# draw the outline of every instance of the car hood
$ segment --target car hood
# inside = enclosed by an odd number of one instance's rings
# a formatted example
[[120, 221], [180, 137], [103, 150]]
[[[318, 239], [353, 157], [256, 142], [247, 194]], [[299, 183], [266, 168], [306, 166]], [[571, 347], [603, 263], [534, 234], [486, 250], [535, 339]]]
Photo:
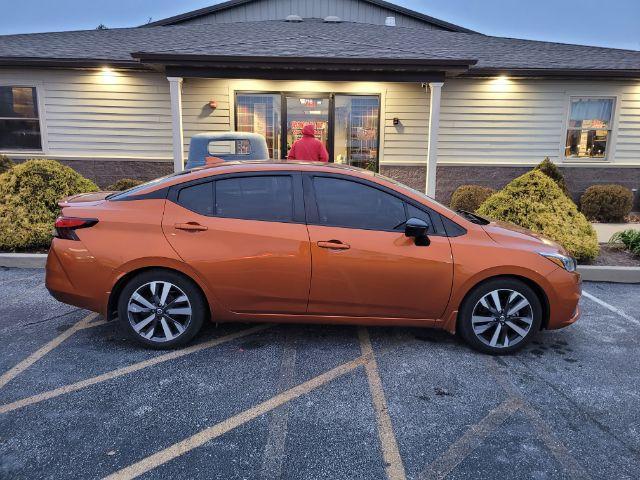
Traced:
[[528, 244], [533, 248], [542, 249], [552, 251], [556, 251], [564, 253], [564, 249], [556, 242], [540, 234], [514, 224], [508, 222], [498, 221], [493, 221], [486, 225], [482, 226], [486, 233], [497, 243], [504, 244], [515, 242], [521, 243], [524, 242]]

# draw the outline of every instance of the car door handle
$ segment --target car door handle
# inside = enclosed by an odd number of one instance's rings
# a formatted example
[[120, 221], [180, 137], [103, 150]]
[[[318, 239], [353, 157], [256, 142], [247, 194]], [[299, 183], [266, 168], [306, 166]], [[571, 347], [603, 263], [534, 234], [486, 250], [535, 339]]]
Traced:
[[346, 250], [350, 248], [350, 245], [340, 242], [342, 241], [336, 240], [331, 240], [327, 241], [318, 241], [317, 244], [318, 247], [323, 248], [338, 250]]
[[197, 232], [195, 231], [205, 231], [209, 228], [207, 227], [199, 224], [195, 222], [190, 222], [186, 223], [178, 223], [174, 224], [174, 228], [180, 230]]

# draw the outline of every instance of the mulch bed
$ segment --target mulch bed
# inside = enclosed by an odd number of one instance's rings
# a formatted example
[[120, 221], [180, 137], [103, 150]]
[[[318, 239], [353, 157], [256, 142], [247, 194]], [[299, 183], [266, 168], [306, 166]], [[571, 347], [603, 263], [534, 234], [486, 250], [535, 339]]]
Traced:
[[588, 262], [580, 262], [585, 265], [602, 266], [617, 266], [640, 267], [640, 256], [633, 255], [630, 252], [619, 247], [605, 244], [600, 244], [600, 255], [592, 261]]

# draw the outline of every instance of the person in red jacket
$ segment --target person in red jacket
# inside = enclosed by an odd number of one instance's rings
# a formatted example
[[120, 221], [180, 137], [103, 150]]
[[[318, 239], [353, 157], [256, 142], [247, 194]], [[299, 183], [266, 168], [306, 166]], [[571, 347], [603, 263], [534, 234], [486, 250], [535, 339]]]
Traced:
[[323, 143], [319, 140], [315, 138], [315, 129], [313, 124], [306, 124], [302, 130], [303, 136], [294, 142], [288, 154], [287, 159], [292, 160], [315, 161], [328, 162], [328, 153]]

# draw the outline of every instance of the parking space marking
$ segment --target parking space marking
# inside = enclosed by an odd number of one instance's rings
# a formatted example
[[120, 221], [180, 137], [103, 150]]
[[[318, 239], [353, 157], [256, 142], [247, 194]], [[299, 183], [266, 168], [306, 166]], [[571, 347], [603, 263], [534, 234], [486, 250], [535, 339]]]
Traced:
[[9, 382], [58, 346], [65, 340], [81, 329], [93, 327], [95, 324], [88, 323], [99, 315], [96, 313], [91, 313], [80, 320], [71, 327], [55, 338], [47, 343], [35, 352], [3, 374], [0, 378], [0, 388], [2, 388]]
[[[15, 410], [66, 394], [83, 389], [96, 384], [117, 378], [143, 369], [155, 365], [172, 360], [240, 338], [253, 334], [271, 327], [271, 324], [264, 324], [237, 332], [179, 350], [177, 350], [149, 359], [71, 384], [0, 406], [0, 414], [6, 413]], [[88, 328], [82, 326], [78, 328]]]
[[617, 314], [623, 318], [637, 325], [640, 325], [640, 321], [637, 319], [629, 315], [625, 312], [611, 305], [597, 297], [583, 290], [582, 293], [585, 297], [600, 305]]
[[231, 417], [201, 431], [189, 437], [116, 472], [104, 478], [108, 480], [115, 480], [132, 479], [158, 467], [184, 454], [189, 452], [218, 437], [286, 403], [310, 392], [366, 364], [371, 360], [371, 355], [363, 355], [353, 360], [340, 365], [326, 372]]
[[[288, 425], [288, 405], [283, 405], [282, 407], [271, 412], [269, 420], [267, 441], [264, 448], [262, 468], [261, 470], [262, 478], [266, 480], [273, 480], [281, 478], [284, 459], [286, 440]], [[297, 339], [291, 328], [286, 331], [277, 389], [278, 393], [282, 392], [293, 387], [295, 380], [295, 371], [297, 343]]]
[[503, 402], [494, 409], [479, 422], [466, 431], [465, 434], [452, 444], [445, 453], [435, 460], [417, 477], [422, 480], [443, 479], [456, 467], [471, 454], [474, 450], [480, 446], [486, 437], [503, 423], [522, 406], [522, 402], [516, 398], [509, 398]]
[[566, 447], [555, 435], [550, 427], [535, 408], [523, 397], [519, 390], [510, 380], [493, 357], [485, 357], [485, 362], [489, 371], [494, 378], [511, 399], [519, 400], [522, 403], [520, 409], [531, 421], [538, 436], [560, 464], [561, 464], [572, 479], [581, 480], [589, 479], [590, 477], [586, 471], [573, 457]]
[[358, 330], [361, 352], [364, 355], [370, 356], [371, 360], [365, 365], [365, 369], [374, 407], [378, 432], [387, 476], [391, 480], [398, 480], [406, 478], [404, 466], [399, 451], [390, 416], [389, 417], [388, 408], [384, 392], [368, 330], [361, 326]]

